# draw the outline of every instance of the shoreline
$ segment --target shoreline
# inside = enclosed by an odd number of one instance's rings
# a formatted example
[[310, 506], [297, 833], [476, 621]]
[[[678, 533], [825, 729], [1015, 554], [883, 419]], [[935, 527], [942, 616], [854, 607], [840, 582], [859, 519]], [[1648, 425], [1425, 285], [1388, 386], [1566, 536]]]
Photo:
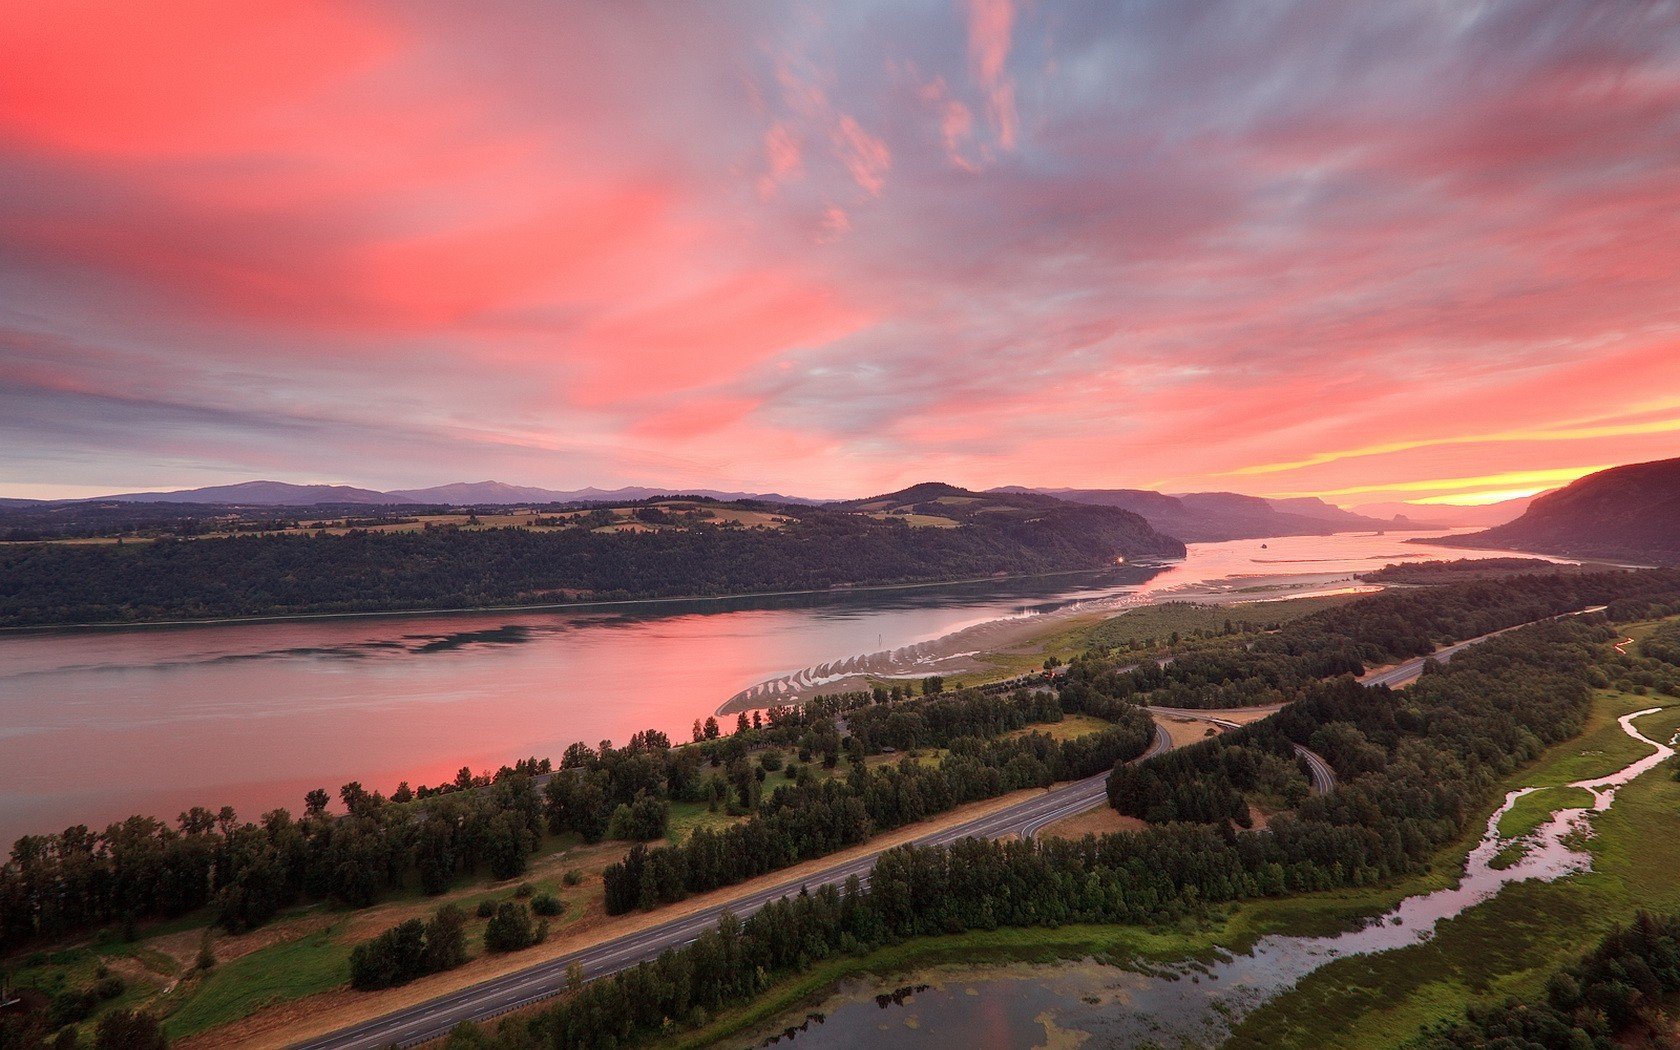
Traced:
[[[722, 703], [713, 715], [731, 715], [779, 704], [800, 704], [818, 695], [866, 689], [879, 680], [911, 681], [927, 677], [977, 674], [1007, 677], [1002, 671], [987, 664], [984, 658], [1013, 655], [1085, 620], [1096, 622], [1136, 609], [1178, 602], [1207, 605], [1225, 605], [1286, 600], [1369, 589], [1372, 594], [1385, 588], [1361, 583], [1357, 572], [1276, 573], [1184, 584], [1155, 591], [1142, 591], [1075, 603], [1048, 612], [990, 619], [925, 641], [888, 650], [846, 657], [780, 675], [747, 687]], [[1235, 585], [1221, 588], [1218, 581]]]
[[633, 598], [549, 603], [282, 614], [164, 620], [122, 621], [16, 625], [0, 627], [0, 636], [64, 632], [252, 625], [293, 622], [549, 611], [680, 603], [723, 602], [748, 599], [868, 593], [1058, 577], [1103, 572], [1123, 567], [1160, 565], [1163, 570], [1178, 559], [1168, 559], [1160, 563], [1149, 561], [1126, 561], [1090, 568], [864, 585], [649, 598]]

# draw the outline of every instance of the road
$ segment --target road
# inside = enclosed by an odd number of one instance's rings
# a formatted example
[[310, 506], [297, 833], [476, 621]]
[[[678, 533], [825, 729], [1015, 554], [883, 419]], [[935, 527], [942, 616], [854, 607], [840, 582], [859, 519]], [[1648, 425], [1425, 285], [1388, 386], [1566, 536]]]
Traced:
[[[1202, 721], [1228, 729], [1238, 729], [1244, 724], [1220, 715], [1242, 714], [1269, 715], [1281, 709], [1284, 704], [1234, 709], [1205, 709], [1150, 707], [1144, 708], [1155, 716]], [[1335, 772], [1321, 756], [1298, 744], [1294, 744], [1295, 752], [1307, 765], [1315, 793], [1322, 795], [1335, 789], [1337, 781]]]
[[1598, 605], [1507, 628], [1443, 647], [1428, 656], [1414, 658], [1384, 670], [1370, 673], [1359, 680], [1367, 686], [1387, 685], [1391, 687], [1407, 684], [1420, 676], [1425, 662], [1431, 659], [1443, 663], [1448, 662], [1458, 653], [1481, 642], [1521, 628], [1552, 620], [1604, 611], [1606, 606]]
[[[865, 884], [876, 860], [873, 854], [827, 868], [809, 877], [790, 880], [600, 945], [582, 950], [296, 1045], [296, 1050], [372, 1050], [393, 1045], [405, 1047], [442, 1037], [463, 1020], [486, 1020], [550, 997], [565, 987], [565, 971], [576, 962], [588, 980], [608, 975], [658, 956], [663, 951], [690, 943], [728, 911], [743, 919], [755, 913], [771, 900], [826, 885], [838, 885], [855, 875]], [[1050, 824], [1093, 807], [1106, 796], [1107, 772], [1057, 787], [992, 814], [912, 840], [917, 845], [943, 845], [967, 837], [1032, 837]], [[1499, 631], [1461, 642], [1361, 679], [1367, 685], [1393, 685], [1416, 678], [1427, 658], [1445, 661], [1463, 649], [1505, 632]], [[1239, 724], [1217, 716], [1238, 713], [1273, 713], [1275, 707], [1219, 711], [1173, 708], [1147, 708], [1153, 715], [1192, 718], [1232, 727]], [[1320, 794], [1335, 789], [1335, 773], [1320, 756], [1296, 745]], [[1155, 740], [1139, 761], [1172, 748], [1172, 740], [1157, 721]], [[1562, 615], [1569, 616], [1603, 610], [1596, 607]]]
[[[566, 970], [576, 962], [588, 980], [607, 975], [657, 957], [662, 951], [692, 942], [727, 911], [745, 919], [775, 899], [828, 885], [841, 885], [855, 875], [866, 885], [876, 857], [872, 855], [837, 864], [806, 878], [792, 879], [600, 945], [581, 950], [298, 1045], [296, 1050], [370, 1050], [395, 1045], [404, 1047], [442, 1037], [463, 1020], [486, 1020], [555, 995], [564, 988]], [[917, 845], [945, 845], [970, 836], [994, 839], [1010, 836], [1030, 837], [1056, 821], [1091, 808], [1106, 797], [1106, 772], [1056, 787], [1004, 809], [912, 840]], [[1171, 736], [1158, 724], [1154, 741], [1139, 761], [1172, 747]]]

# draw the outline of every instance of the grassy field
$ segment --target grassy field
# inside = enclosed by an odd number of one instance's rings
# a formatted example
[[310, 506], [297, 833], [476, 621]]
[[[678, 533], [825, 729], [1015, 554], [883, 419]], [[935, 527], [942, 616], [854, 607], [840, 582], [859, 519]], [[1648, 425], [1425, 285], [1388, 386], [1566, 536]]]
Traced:
[[[1259, 1009], [1236, 1030], [1232, 1047], [1323, 1046], [1368, 1048], [1399, 1045], [1415, 1036], [1421, 1026], [1459, 1016], [1471, 1002], [1538, 992], [1552, 972], [1595, 944], [1611, 926], [1628, 920], [1638, 909], [1675, 910], [1680, 902], [1680, 783], [1674, 779], [1672, 761], [1622, 788], [1612, 808], [1592, 817], [1595, 834], [1588, 842], [1592, 871], [1551, 883], [1525, 882], [1508, 886], [1493, 899], [1441, 924], [1432, 940], [1405, 949], [1337, 961], [1305, 978], [1296, 989]], [[1534, 768], [1512, 779], [1516, 782], [1556, 784], [1606, 773], [1650, 752], [1639, 744], [1631, 753], [1611, 753], [1598, 733], [1589, 733], [1552, 749]], [[1615, 715], [1673, 701], [1608, 692], [1601, 695], [1594, 722], [1613, 724]], [[1652, 737], [1680, 723], [1680, 705], [1636, 723]], [[1556, 791], [1543, 793], [1560, 806], [1571, 802]]]
[[1306, 598], [1216, 605], [1175, 602], [1140, 607], [1103, 620], [1086, 632], [1085, 641], [1088, 648], [1124, 647], [1150, 643], [1163, 644], [1175, 633], [1183, 640], [1196, 637], [1198, 631], [1207, 636], [1216, 636], [1223, 632], [1228, 621], [1234, 627], [1265, 628], [1343, 604], [1364, 596], [1349, 594]]
[[348, 981], [350, 946], [337, 936], [337, 926], [239, 958], [216, 968], [189, 990], [184, 1002], [164, 1023], [170, 1038], [179, 1038], [242, 1018], [264, 1006], [326, 991]]
[[1563, 809], [1588, 808], [1593, 804], [1594, 796], [1584, 788], [1566, 787], [1548, 787], [1521, 797], [1501, 819], [1497, 830], [1502, 837], [1512, 839], [1529, 835], [1539, 828], [1555, 813]]
[[1142, 652], [1164, 651], [1175, 633], [1179, 636], [1179, 648], [1238, 644], [1246, 638], [1242, 633], [1224, 634], [1226, 624], [1251, 629], [1263, 629], [1356, 599], [1361, 595], [1329, 595], [1319, 597], [1216, 605], [1180, 602], [1144, 606], [1111, 616], [1092, 614], [1062, 619], [1044, 633], [1026, 643], [978, 657], [987, 669], [976, 681], [999, 680], [1033, 672], [1050, 656], [1066, 660], [1095, 648]]
[[[1579, 954], [1639, 907], [1680, 908], [1680, 805], [1680, 788], [1667, 765], [1622, 789], [1614, 808], [1594, 818], [1593, 873], [1551, 884], [1520, 883], [1441, 927], [1434, 940], [1413, 948], [1336, 962], [1308, 977], [1299, 988], [1258, 1011], [1237, 1030], [1233, 1046], [1393, 1046], [1415, 1035], [1422, 1023], [1458, 1015], [1471, 1000], [1535, 990], [1557, 966]], [[1437, 856], [1428, 874], [1390, 886], [1348, 889], [1240, 904], [1215, 911], [1207, 921], [1163, 929], [1098, 926], [1002, 930], [914, 940], [864, 956], [828, 959], [750, 1005], [722, 1014], [702, 1030], [674, 1037], [662, 1047], [700, 1047], [761, 1024], [817, 998], [842, 979], [865, 974], [898, 975], [950, 962], [1038, 962], [1091, 957], [1136, 964], [1205, 957], [1213, 950], [1243, 951], [1265, 935], [1324, 936], [1345, 930], [1411, 896], [1454, 885], [1484, 825], [1474, 821], [1460, 840]], [[1602, 691], [1583, 735], [1550, 749], [1536, 764], [1512, 777], [1503, 790], [1529, 785], [1551, 787], [1615, 771], [1649, 752], [1615, 726], [1617, 716], [1666, 703], [1672, 705], [1636, 724], [1654, 738], [1680, 728], [1680, 707], [1674, 700]], [[1550, 790], [1534, 793], [1535, 826], [1552, 810], [1590, 800], [1590, 794]]]

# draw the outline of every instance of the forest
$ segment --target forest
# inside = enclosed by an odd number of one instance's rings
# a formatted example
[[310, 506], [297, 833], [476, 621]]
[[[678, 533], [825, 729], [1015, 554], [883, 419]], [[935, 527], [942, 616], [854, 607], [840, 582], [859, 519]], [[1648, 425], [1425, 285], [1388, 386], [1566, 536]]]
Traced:
[[1264, 732], [1316, 740], [1345, 779], [1332, 795], [1304, 800], [1295, 815], [1275, 818], [1269, 832], [1240, 831], [1221, 815], [1077, 841], [989, 842], [969, 839], [941, 848], [903, 847], [881, 854], [868, 889], [854, 882], [779, 901], [743, 921], [728, 917], [690, 946], [596, 982], [524, 1021], [504, 1023], [494, 1040], [463, 1032], [458, 1045], [596, 1047], [628, 1045], [681, 1025], [693, 1026], [836, 953], [860, 954], [907, 937], [1000, 927], [1076, 923], [1159, 923], [1195, 915], [1212, 903], [1372, 883], [1423, 869], [1435, 851], [1479, 815], [1497, 778], [1577, 729], [1587, 710], [1596, 666], [1612, 633], [1601, 623], [1562, 620], [1494, 638], [1431, 674], [1404, 694], [1364, 689], [1345, 677], [1307, 687], [1305, 698], [1280, 715], [1278, 728], [1191, 748], [1188, 763], [1170, 753], [1117, 771], [1116, 776], [1172, 768], [1207, 786], [1239, 746], [1263, 745]]
[[1515, 1050], [1561, 1048], [1588, 1050], [1611, 1050], [1616, 1047], [1671, 1045], [1674, 1017], [1664, 1012], [1680, 989], [1680, 915], [1660, 916], [1641, 911], [1629, 926], [1612, 931], [1584, 958], [1551, 976], [1544, 996], [1469, 1008], [1463, 1021], [1428, 1029], [1415, 1044], [1421, 1050]]
[[704, 521], [648, 532], [601, 532], [582, 528], [540, 532], [513, 527], [474, 530], [442, 528], [403, 532], [248, 536], [119, 544], [0, 544], [0, 626], [136, 622], [190, 618], [249, 617], [650, 598], [723, 595], [939, 580], [1106, 567], [1122, 557], [1181, 557], [1185, 548], [1125, 511], [1034, 497], [1043, 504], [967, 516], [956, 528], [916, 528], [896, 519], [810, 507], [775, 507], [790, 520], [776, 529]]
[[[209, 907], [227, 930], [251, 929], [300, 901], [359, 908], [405, 886], [438, 894], [469, 873], [518, 878], [542, 833], [649, 840], [662, 837], [671, 802], [700, 802], [743, 819], [722, 831], [696, 831], [683, 845], [637, 846], [603, 880], [609, 912], [653, 907], [806, 859], [967, 801], [1109, 769], [1112, 804], [1151, 823], [1147, 829], [1073, 842], [961, 843], [945, 849], [899, 849], [882, 854], [870, 889], [805, 895], [706, 937], [681, 953], [588, 987], [532, 1024], [559, 1045], [600, 1046], [645, 1035], [643, 1009], [679, 1020], [702, 1017], [829, 953], [861, 951], [905, 936], [999, 925], [1172, 921], [1214, 902], [1375, 883], [1419, 871], [1482, 810], [1496, 780], [1580, 728], [1614, 633], [1600, 616], [1560, 618], [1497, 636], [1426, 672], [1404, 693], [1359, 686], [1349, 672], [1445, 642], [1600, 603], [1614, 621], [1680, 612], [1680, 572], [1646, 571], [1475, 582], [1372, 596], [1158, 666], [1126, 667], [1101, 650], [1074, 661], [1055, 690], [961, 691], [912, 697], [901, 688], [842, 694], [738, 717], [732, 734], [706, 719], [682, 747], [657, 730], [637, 734], [621, 747], [574, 744], [557, 763], [526, 758], [494, 775], [380, 794], [352, 782], [338, 792], [344, 813], [330, 813], [326, 790], [309, 792], [300, 818], [280, 809], [243, 823], [231, 810], [189, 809], [172, 825], [147, 817], [19, 840], [0, 872], [0, 947], [53, 942], [98, 925], [132, 926]], [[1153, 731], [1139, 704], [1181, 700], [1186, 692], [1248, 703], [1272, 698], [1290, 705], [1263, 722], [1134, 764]], [[360, 981], [371, 988], [458, 960], [448, 914], [364, 949]], [[1680, 627], [1653, 632], [1644, 659], [1616, 668], [1622, 688], [1680, 691]], [[1312, 747], [1338, 772], [1339, 788], [1310, 798], [1292, 745]], [[1039, 730], [1075, 712], [1107, 721], [1107, 729], [1060, 741]], [[1282, 807], [1265, 832], [1247, 830], [1249, 802], [1261, 797]], [[715, 954], [744, 953], [763, 971], [710, 973]], [[906, 756], [883, 763], [890, 750], [939, 749], [937, 763]]]

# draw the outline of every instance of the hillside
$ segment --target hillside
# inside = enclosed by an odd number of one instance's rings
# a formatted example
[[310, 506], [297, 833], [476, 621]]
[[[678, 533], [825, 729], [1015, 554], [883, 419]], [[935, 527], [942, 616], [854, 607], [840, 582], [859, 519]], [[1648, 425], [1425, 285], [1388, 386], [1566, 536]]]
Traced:
[[1622, 559], [1670, 564], [1680, 561], [1680, 458], [1612, 468], [1580, 479], [1563, 488], [1535, 498], [1525, 513], [1511, 522], [1477, 533], [1434, 542], [1463, 547], [1529, 550], [1565, 556]]
[[1040, 493], [1075, 502], [1123, 509], [1141, 516], [1156, 530], [1190, 542], [1208, 542], [1293, 535], [1324, 535], [1346, 531], [1375, 531], [1406, 526], [1402, 524], [1356, 515], [1314, 499], [1272, 500], [1229, 492], [1206, 492], [1174, 496], [1150, 490], [1126, 489], [1063, 489], [1033, 490], [1012, 486], [991, 491], [995, 493]]
[[97, 544], [19, 543], [0, 546], [0, 626], [332, 613], [699, 596], [821, 589], [1100, 568], [1120, 559], [1182, 557], [1185, 548], [1127, 512], [1033, 496], [987, 496], [945, 486], [922, 486], [839, 509], [671, 500], [611, 510], [597, 507], [519, 523], [467, 527], [411, 521], [387, 531], [370, 528]]
[[320, 504], [341, 505], [438, 505], [463, 506], [628, 501], [675, 494], [699, 496], [721, 500], [758, 499], [781, 503], [812, 504], [822, 501], [773, 493], [750, 493], [676, 487], [655, 488], [636, 485], [609, 490], [592, 487], [572, 490], [557, 490], [492, 481], [452, 483], [425, 488], [385, 491], [331, 484], [302, 485], [271, 481], [252, 481], [234, 484], [168, 491], [123, 493], [81, 502], [202, 504], [250, 507], [308, 507]]
[[1353, 508], [1353, 512], [1367, 516], [1388, 519], [1403, 517], [1423, 528], [1443, 528], [1466, 527], [1490, 528], [1517, 519], [1530, 505], [1535, 497], [1525, 496], [1482, 505], [1461, 506], [1442, 504], [1423, 504], [1392, 501], [1358, 505]]

